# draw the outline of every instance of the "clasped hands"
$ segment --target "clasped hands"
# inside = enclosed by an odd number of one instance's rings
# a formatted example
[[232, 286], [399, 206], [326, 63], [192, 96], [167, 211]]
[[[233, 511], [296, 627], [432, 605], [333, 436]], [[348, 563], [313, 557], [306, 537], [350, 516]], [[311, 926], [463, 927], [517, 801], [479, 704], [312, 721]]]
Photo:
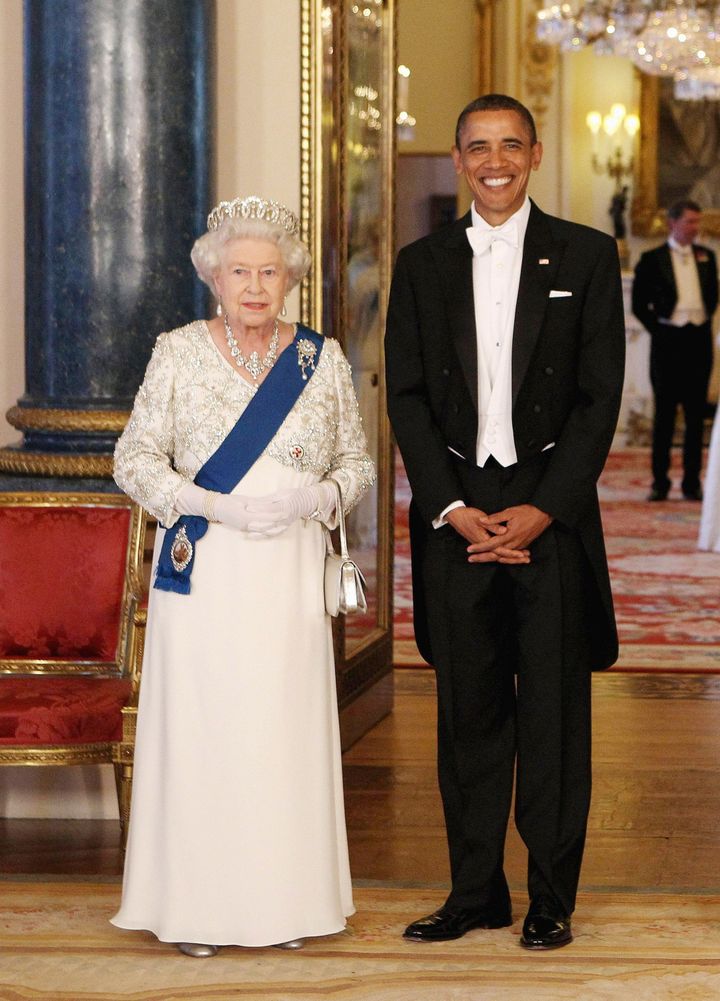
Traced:
[[471, 544], [467, 548], [470, 563], [495, 562], [514, 565], [531, 563], [529, 545], [550, 525], [553, 519], [535, 506], [527, 504], [509, 507], [493, 514], [487, 514], [479, 509], [471, 507], [459, 507], [452, 510], [446, 515], [446, 521]]
[[309, 518], [317, 512], [324, 521], [329, 517], [336, 503], [335, 487], [327, 480], [304, 487], [280, 491], [273, 494], [257, 497], [235, 494], [224, 494], [206, 490], [194, 484], [187, 484], [179, 492], [174, 505], [179, 513], [208, 517], [212, 520], [244, 532], [254, 538], [264, 538], [279, 535], [298, 519]]

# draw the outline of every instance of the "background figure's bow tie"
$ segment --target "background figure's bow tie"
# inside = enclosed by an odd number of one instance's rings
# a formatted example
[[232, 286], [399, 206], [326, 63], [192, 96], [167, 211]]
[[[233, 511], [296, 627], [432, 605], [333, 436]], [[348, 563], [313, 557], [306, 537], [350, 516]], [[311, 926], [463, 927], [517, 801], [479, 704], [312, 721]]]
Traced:
[[691, 256], [693, 252], [692, 245], [681, 245], [677, 244], [672, 248], [683, 257]]
[[501, 239], [517, 249], [518, 245], [518, 228], [515, 220], [511, 220], [499, 227], [490, 229], [483, 229], [473, 226], [466, 229], [468, 240], [476, 257], [487, 251], [493, 242]]

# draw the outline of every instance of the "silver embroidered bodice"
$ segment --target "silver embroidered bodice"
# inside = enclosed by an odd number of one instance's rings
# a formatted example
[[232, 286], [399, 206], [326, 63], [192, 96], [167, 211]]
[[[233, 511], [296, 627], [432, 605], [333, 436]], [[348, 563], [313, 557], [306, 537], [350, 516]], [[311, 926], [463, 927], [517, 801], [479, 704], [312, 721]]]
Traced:
[[[114, 477], [120, 488], [169, 528], [179, 517], [172, 504], [180, 489], [193, 478], [231, 430], [254, 394], [254, 388], [230, 366], [215, 347], [205, 321], [197, 321], [159, 336], [132, 411], [131, 417], [115, 448]], [[326, 338], [315, 373], [263, 454], [286, 466], [313, 473], [319, 480], [331, 474], [341, 486], [346, 511], [350, 509], [375, 480], [375, 470], [367, 448], [348, 363], [336, 339]], [[285, 350], [296, 351], [294, 343]]]

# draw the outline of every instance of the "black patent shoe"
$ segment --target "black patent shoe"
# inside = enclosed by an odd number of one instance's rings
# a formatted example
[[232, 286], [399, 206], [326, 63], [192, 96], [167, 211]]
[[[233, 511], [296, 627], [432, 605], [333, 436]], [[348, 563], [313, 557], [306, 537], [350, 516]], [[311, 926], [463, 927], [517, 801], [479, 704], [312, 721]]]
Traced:
[[520, 942], [524, 948], [532, 950], [548, 950], [558, 948], [570, 944], [573, 940], [570, 917], [563, 914], [552, 914], [549, 909], [542, 907], [536, 907], [532, 905], [524, 922]]
[[491, 929], [506, 927], [512, 924], [512, 917], [509, 910], [496, 912], [487, 908], [477, 909], [461, 909], [444, 906], [435, 912], [410, 924], [405, 930], [403, 937], [408, 940], [427, 942], [452, 940], [462, 937], [469, 931], [476, 928]]
[[657, 502], [664, 501], [668, 498], [669, 489], [659, 489], [653, 486], [647, 498], [648, 502]]
[[695, 501], [703, 501], [703, 494], [702, 490], [700, 486], [688, 489], [683, 488], [683, 496], [686, 500]]

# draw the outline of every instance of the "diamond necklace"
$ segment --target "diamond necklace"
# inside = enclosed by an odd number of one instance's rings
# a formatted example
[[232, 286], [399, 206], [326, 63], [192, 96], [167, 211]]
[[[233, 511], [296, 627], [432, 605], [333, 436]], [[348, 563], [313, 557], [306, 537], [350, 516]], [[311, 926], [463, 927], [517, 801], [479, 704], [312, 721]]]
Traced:
[[276, 359], [279, 342], [279, 329], [278, 319], [275, 320], [267, 354], [261, 359], [257, 351], [253, 351], [247, 358], [242, 353], [230, 327], [227, 314], [224, 317], [225, 334], [230, 353], [238, 368], [245, 368], [255, 383], [263, 371], [272, 367]]

